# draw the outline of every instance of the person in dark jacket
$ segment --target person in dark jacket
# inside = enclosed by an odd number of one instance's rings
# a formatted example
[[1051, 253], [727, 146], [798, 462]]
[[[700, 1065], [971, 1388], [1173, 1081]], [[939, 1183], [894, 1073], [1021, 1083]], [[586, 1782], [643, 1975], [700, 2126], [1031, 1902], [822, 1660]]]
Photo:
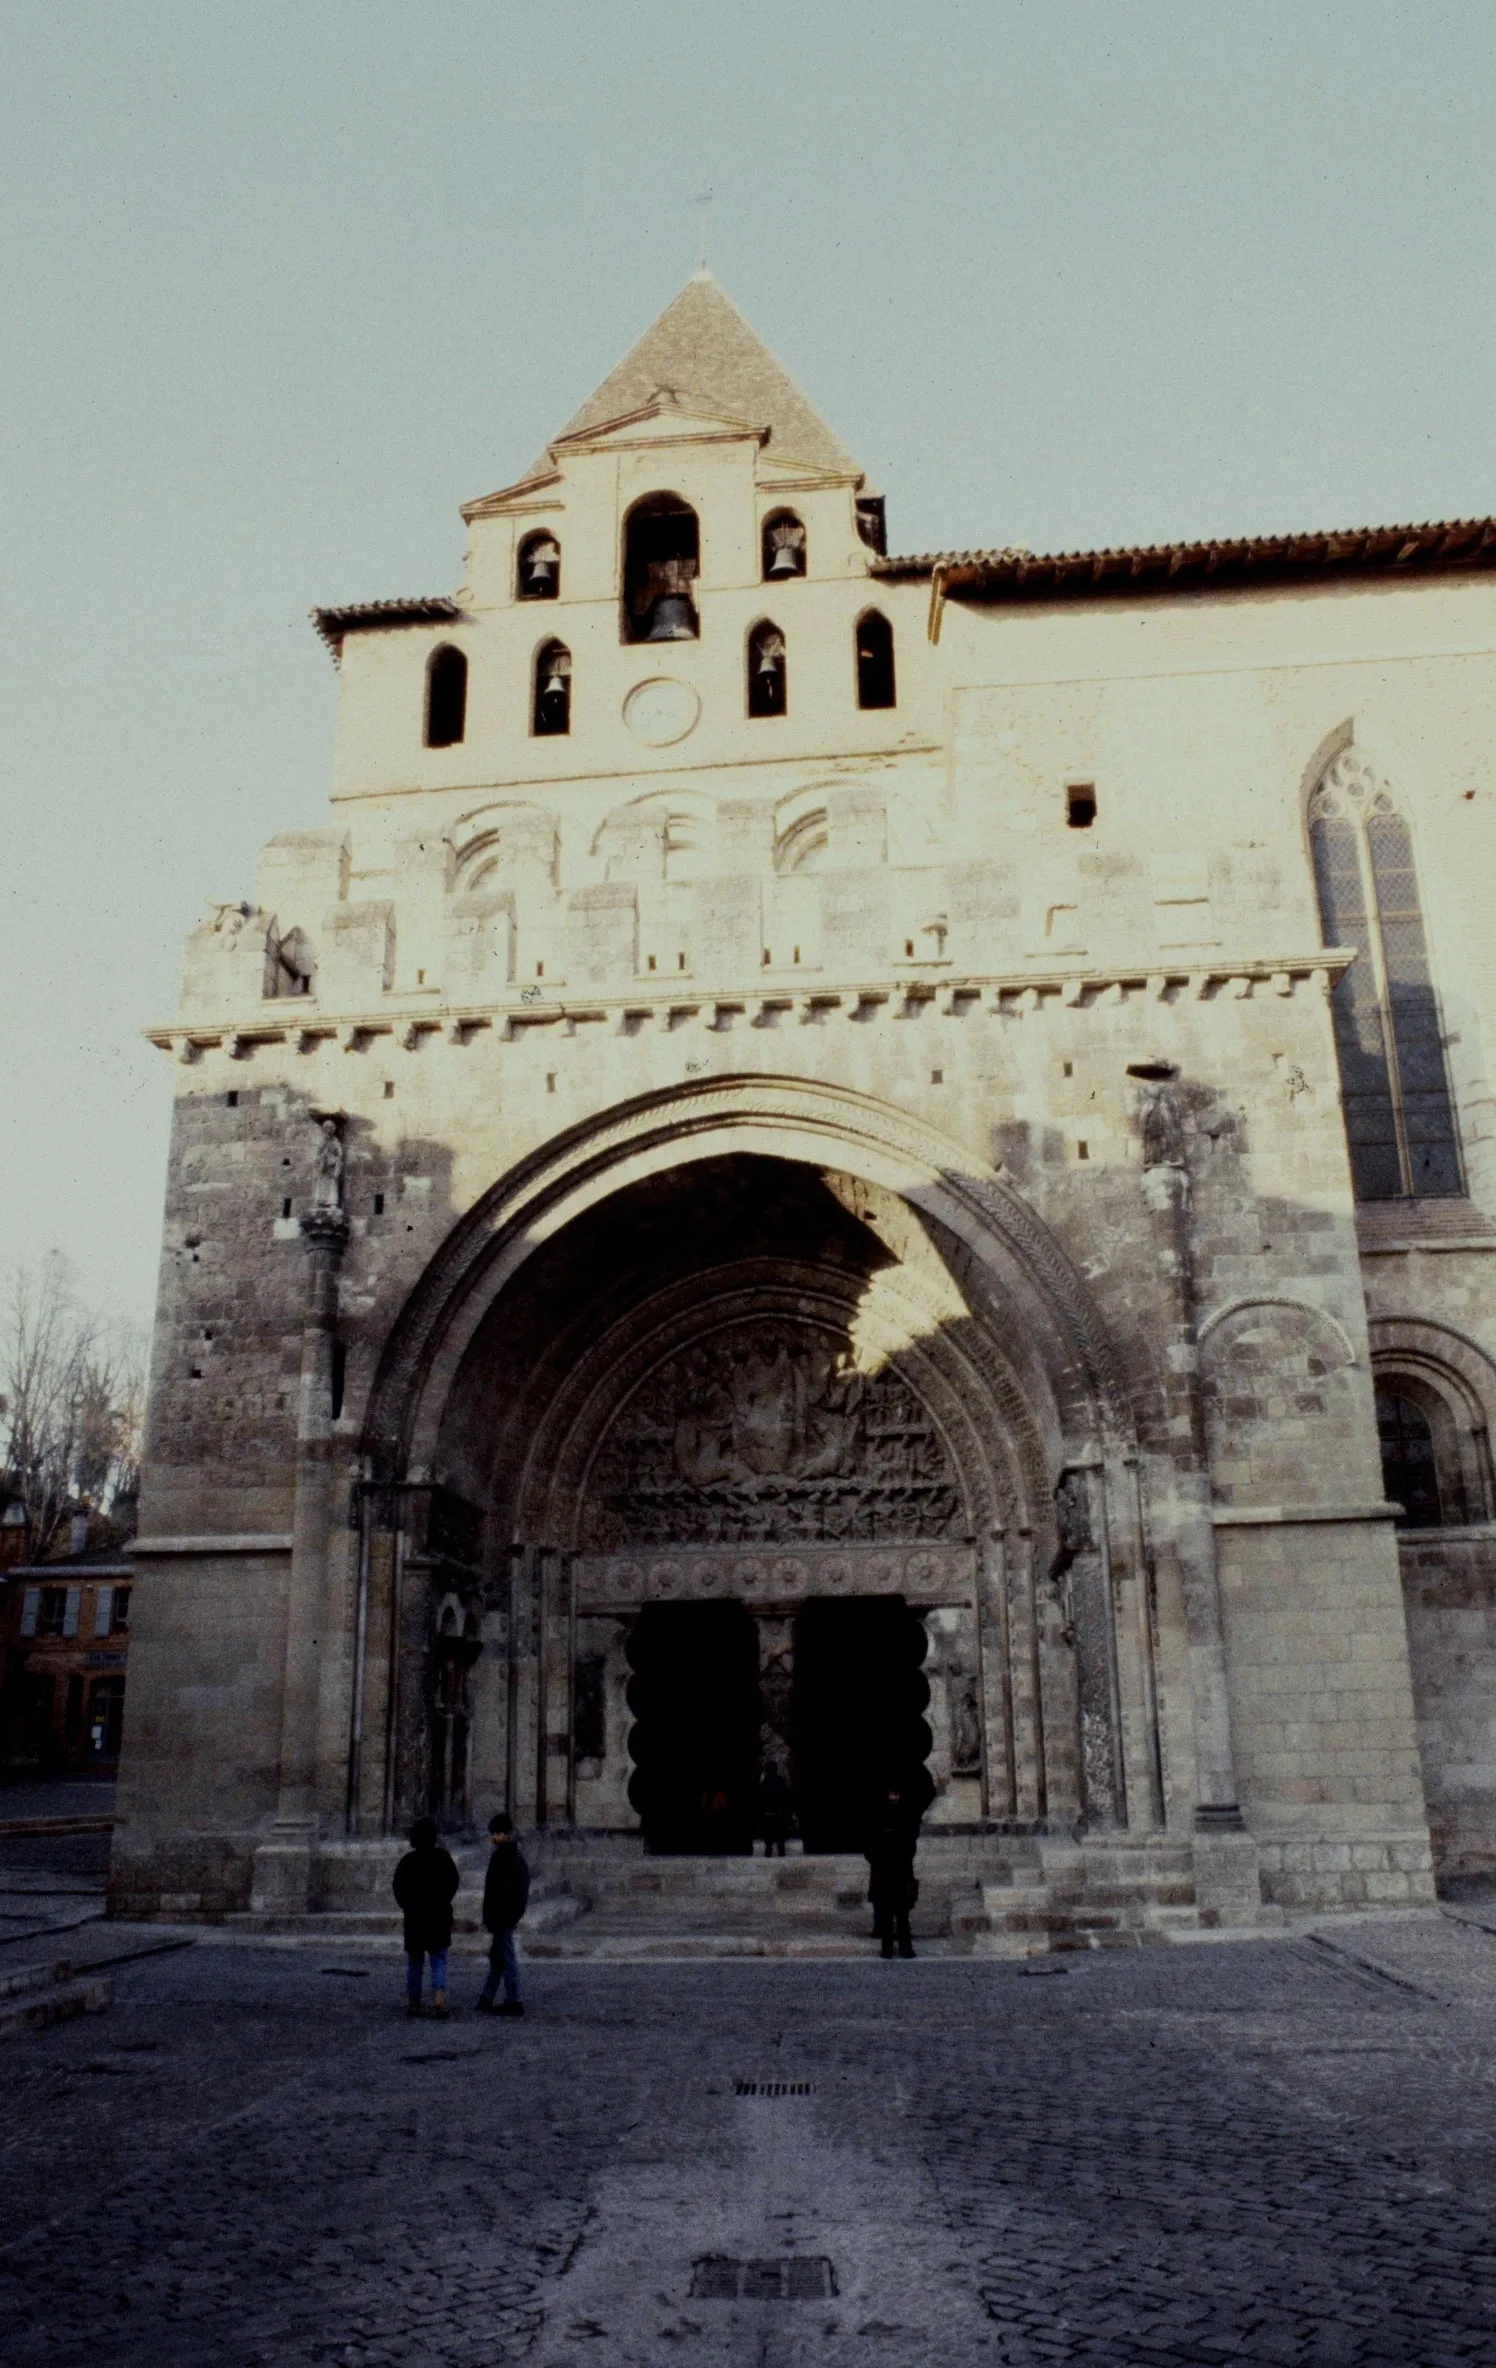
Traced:
[[765, 1845], [765, 1856], [784, 1858], [793, 1812], [793, 1797], [791, 1789], [782, 1772], [771, 1762], [765, 1769], [759, 1788], [759, 1819]]
[[439, 2017], [447, 2017], [447, 1957], [453, 1930], [452, 1902], [459, 1887], [459, 1870], [449, 1853], [439, 1845], [435, 1821], [428, 1817], [418, 1819], [409, 1832], [410, 1849], [395, 1868], [393, 1891], [404, 1918], [404, 1945], [407, 1962], [406, 1992], [407, 2014], [415, 2017], [420, 2011], [424, 1959], [430, 1959], [433, 2012]]
[[869, 1899], [874, 1911], [874, 1935], [881, 1941], [881, 1956], [891, 1960], [896, 1944], [901, 1958], [914, 1958], [909, 1919], [918, 1891], [914, 1865], [919, 1819], [897, 1786], [890, 1786], [876, 1815], [866, 1854], [870, 1863]]
[[[526, 1911], [531, 1875], [508, 1816], [498, 1812], [490, 1821], [491, 1855], [485, 1883], [482, 1922], [491, 1935], [489, 1972], [477, 2002], [478, 2012], [517, 2016], [525, 2011], [520, 1995], [515, 1929]], [[501, 1982], [505, 1993], [501, 2004], [495, 2001]]]

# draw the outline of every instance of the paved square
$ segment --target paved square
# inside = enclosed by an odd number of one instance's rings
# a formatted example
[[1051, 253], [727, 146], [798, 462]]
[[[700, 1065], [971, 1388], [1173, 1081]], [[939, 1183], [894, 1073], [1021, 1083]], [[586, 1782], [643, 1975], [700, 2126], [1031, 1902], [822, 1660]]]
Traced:
[[[889, 2363], [1214, 2362], [1496, 2362], [1496, 1936], [1436, 1914], [1335, 1925], [1330, 1935], [1043, 1961], [1034, 1970], [977, 1961], [530, 1966], [527, 2018], [488, 2024], [471, 2013], [479, 1961], [457, 1960], [453, 2021], [408, 2024], [398, 2010], [399, 1958], [385, 1952], [200, 1942], [117, 1969], [113, 2012], [5, 2046], [0, 2351], [10, 2368], [212, 2368], [215, 2363], [536, 2363], [538, 2368]], [[73, 1938], [80, 1959], [149, 1937], [99, 1924]]]

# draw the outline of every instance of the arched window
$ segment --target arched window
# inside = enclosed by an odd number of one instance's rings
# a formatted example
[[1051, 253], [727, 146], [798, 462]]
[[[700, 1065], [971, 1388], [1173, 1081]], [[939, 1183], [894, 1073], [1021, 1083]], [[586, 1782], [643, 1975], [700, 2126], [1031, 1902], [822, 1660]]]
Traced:
[[1403, 1508], [1397, 1519], [1397, 1527], [1424, 1528], [1444, 1526], [1446, 1519], [1433, 1420], [1428, 1406], [1406, 1392], [1400, 1378], [1377, 1385], [1375, 1395], [1384, 1489], [1387, 1498]]
[[787, 662], [784, 636], [772, 621], [764, 620], [751, 631], [747, 645], [747, 711], [752, 718], [784, 715], [787, 708]]
[[433, 749], [462, 743], [465, 733], [465, 715], [468, 668], [465, 653], [454, 645], [443, 645], [432, 652], [427, 669], [425, 735], [425, 744]]
[[700, 636], [693, 589], [699, 572], [699, 527], [696, 513], [675, 494], [661, 493], [646, 497], [632, 507], [624, 526], [622, 636], [626, 642], [683, 640]]
[[516, 568], [516, 597], [522, 600], [554, 599], [560, 594], [561, 550], [559, 542], [549, 530], [540, 530], [526, 536], [519, 545]]
[[532, 733], [537, 736], [553, 736], [569, 734], [572, 663], [570, 651], [558, 641], [551, 641], [541, 647], [535, 659], [532, 711]]
[[861, 709], [892, 709], [896, 704], [894, 650], [892, 628], [881, 612], [869, 611], [858, 622], [856, 629], [856, 653], [858, 704]]
[[1410, 833], [1385, 786], [1358, 751], [1346, 747], [1328, 765], [1311, 799], [1308, 822], [1324, 943], [1355, 948], [1357, 958], [1335, 988], [1332, 1007], [1343, 1103], [1356, 1198], [1363, 1201], [1459, 1195], [1463, 1191], [1455, 1121], [1422, 919]]
[[807, 559], [806, 529], [798, 516], [788, 509], [772, 512], [764, 521], [761, 540], [761, 571], [763, 580], [767, 582], [802, 576], [806, 573]]

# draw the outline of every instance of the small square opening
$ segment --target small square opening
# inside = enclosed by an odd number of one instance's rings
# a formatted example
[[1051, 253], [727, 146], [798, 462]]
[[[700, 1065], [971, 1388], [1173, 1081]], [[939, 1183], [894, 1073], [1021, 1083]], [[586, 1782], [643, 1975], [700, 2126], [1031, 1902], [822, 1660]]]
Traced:
[[389, 1099], [395, 1097], [395, 1082], [391, 1079], [386, 1079], [383, 1084], [383, 1098]]
[[1070, 783], [1066, 791], [1066, 812], [1068, 826], [1073, 829], [1088, 830], [1095, 824], [1097, 813], [1097, 799], [1094, 783]]
[[231, 1089], [226, 1093], [225, 1101], [227, 1108], [236, 1108], [239, 1103], [239, 1093], [237, 1089]]

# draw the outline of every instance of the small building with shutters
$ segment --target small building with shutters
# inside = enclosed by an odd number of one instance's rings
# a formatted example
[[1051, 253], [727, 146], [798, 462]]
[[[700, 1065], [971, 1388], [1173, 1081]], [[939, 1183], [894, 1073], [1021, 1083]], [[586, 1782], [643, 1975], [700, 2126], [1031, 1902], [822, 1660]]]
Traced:
[[57, 1561], [18, 1564], [5, 1573], [0, 1598], [0, 1769], [11, 1775], [111, 1772], [119, 1762], [134, 1566], [116, 1547], [105, 1547]]

